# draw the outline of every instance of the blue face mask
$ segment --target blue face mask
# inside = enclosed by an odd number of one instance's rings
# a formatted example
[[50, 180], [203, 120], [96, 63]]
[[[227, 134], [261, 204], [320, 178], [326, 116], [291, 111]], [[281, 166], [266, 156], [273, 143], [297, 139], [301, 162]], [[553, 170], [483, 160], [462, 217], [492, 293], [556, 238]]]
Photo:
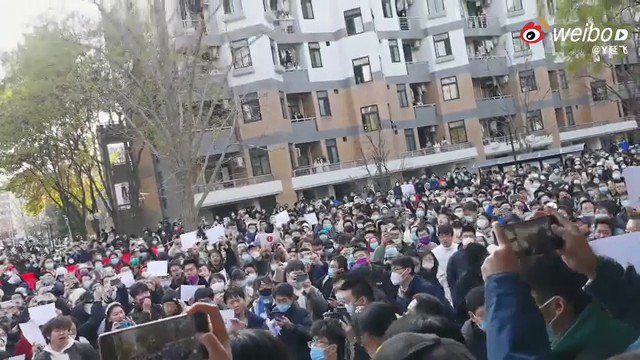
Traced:
[[326, 358], [325, 353], [323, 348], [319, 347], [311, 347], [310, 352], [310, 356], [311, 360], [325, 360]]
[[379, 245], [377, 242], [374, 242], [370, 244], [371, 250], [376, 250]]
[[393, 258], [397, 256], [398, 255], [398, 251], [396, 247], [394, 246], [393, 246], [385, 249], [385, 258]]
[[329, 278], [334, 278], [336, 273], [336, 269], [331, 267], [329, 269], [328, 267], [328, 272], [327, 274]]
[[416, 242], [418, 239], [418, 237], [416, 233], [411, 233], [411, 238], [413, 242]]
[[479, 329], [486, 333], [485, 325], [485, 321], [482, 321], [478, 326]]
[[330, 231], [333, 227], [331, 224], [324, 224], [323, 227], [324, 230]]
[[291, 305], [292, 304], [285, 303], [287, 304], [277, 304], [276, 306], [280, 313], [285, 313], [290, 309]]

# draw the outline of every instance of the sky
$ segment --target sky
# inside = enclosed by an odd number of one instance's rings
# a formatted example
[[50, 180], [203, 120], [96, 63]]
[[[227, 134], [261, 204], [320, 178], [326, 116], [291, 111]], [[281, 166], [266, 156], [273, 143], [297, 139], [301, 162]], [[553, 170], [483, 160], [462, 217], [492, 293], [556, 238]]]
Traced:
[[[22, 41], [24, 33], [28, 33], [44, 19], [62, 20], [67, 16], [74, 12], [78, 12], [84, 15], [93, 17], [97, 15], [97, 9], [91, 4], [92, 0], [0, 0], [0, 53], [14, 50], [18, 44]], [[3, 75], [2, 65], [0, 62], [0, 79]]]

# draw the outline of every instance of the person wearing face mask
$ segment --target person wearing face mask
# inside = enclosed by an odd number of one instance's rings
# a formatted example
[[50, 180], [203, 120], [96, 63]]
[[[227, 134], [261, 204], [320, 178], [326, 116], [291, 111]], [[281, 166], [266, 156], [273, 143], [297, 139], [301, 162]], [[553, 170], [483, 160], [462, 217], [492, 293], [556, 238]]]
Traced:
[[[481, 267], [484, 261], [489, 254], [485, 246], [477, 243], [469, 243], [464, 250], [464, 256], [467, 267], [467, 269], [456, 282], [452, 292], [454, 307], [460, 322], [466, 321], [468, 317], [468, 308], [465, 300], [468, 293], [474, 288], [478, 286], [482, 286], [484, 283], [481, 272]], [[448, 265], [451, 266], [451, 261]]]
[[[390, 302], [394, 301], [397, 294], [395, 286], [391, 283], [389, 272], [383, 267], [371, 264], [370, 253], [365, 247], [355, 247], [352, 254], [358, 267], [351, 270], [349, 274], [368, 280], [373, 286], [374, 284], [376, 290], [380, 292], [378, 298], [385, 299]], [[394, 257], [398, 254], [395, 246], [388, 246], [395, 251]]]
[[420, 260], [420, 270], [418, 274], [424, 279], [435, 285], [441, 286], [437, 276], [439, 264], [435, 256], [432, 252], [428, 252], [423, 254]]
[[333, 286], [336, 281], [339, 281], [348, 270], [347, 260], [343, 255], [339, 255], [330, 260], [327, 275], [314, 284], [315, 287], [319, 289], [325, 299], [333, 298]]
[[453, 228], [449, 225], [440, 225], [438, 228], [438, 235], [440, 243], [433, 251], [434, 254], [439, 264], [438, 271], [438, 278], [443, 288], [444, 288], [447, 299], [451, 299], [451, 296], [449, 286], [447, 279], [447, 269], [448, 263], [451, 257], [457, 250], [457, 246], [454, 246], [453, 241]]
[[335, 319], [324, 319], [314, 322], [310, 330], [312, 338], [309, 344], [310, 350], [310, 360], [344, 360], [346, 351], [345, 347], [346, 341], [346, 334], [341, 323]]
[[186, 284], [191, 285], [201, 285], [205, 287], [209, 285], [207, 281], [202, 277], [198, 275], [198, 262], [194, 259], [186, 259], [183, 264], [184, 270], [184, 274], [186, 278]]
[[485, 316], [484, 286], [479, 286], [472, 289], [466, 296], [465, 301], [469, 319], [465, 321], [461, 329], [462, 336], [464, 337], [465, 343], [468, 349], [474, 356], [476, 360], [487, 360], [486, 327], [484, 320]]
[[274, 305], [273, 293], [273, 289], [276, 284], [271, 278], [267, 276], [257, 278], [253, 285], [254, 293], [258, 295], [251, 305], [251, 311], [256, 315], [264, 319], [268, 319], [270, 317], [271, 311]]
[[308, 268], [300, 260], [290, 260], [287, 264], [284, 270], [285, 278], [288, 284], [292, 286], [297, 297], [297, 305], [302, 309], [309, 311], [313, 320], [321, 319], [323, 315], [328, 309], [328, 305], [327, 300], [323, 297], [321, 292], [317, 288], [313, 286], [307, 272]]
[[457, 245], [457, 251], [451, 255], [447, 264], [446, 272], [446, 276], [451, 292], [451, 296], [454, 301], [455, 306], [455, 299], [460, 297], [455, 292], [457, 283], [459, 279], [469, 268], [469, 265], [465, 253], [466, 248], [469, 244], [474, 243], [476, 238], [474, 226], [466, 225], [462, 227], [461, 234], [461, 243]]
[[143, 281], [138, 281], [129, 288], [129, 293], [133, 300], [134, 308], [130, 315], [131, 319], [137, 324], [141, 324], [160, 319], [165, 316], [162, 305], [158, 304], [153, 304], [151, 298], [151, 292], [148, 286]]
[[312, 321], [308, 311], [299, 307], [295, 300], [294, 288], [289, 283], [281, 283], [276, 286], [273, 291], [275, 306], [271, 313], [271, 319], [275, 320], [276, 325], [281, 329], [278, 338], [288, 347], [293, 359], [310, 360], [310, 350], [307, 343], [312, 339], [310, 332]]
[[401, 312], [405, 312], [414, 295], [421, 293], [425, 293], [433, 296], [439, 300], [444, 306], [446, 315], [450, 320], [454, 320], [454, 312], [446, 298], [442, 287], [433, 284], [415, 274], [415, 264], [413, 258], [406, 256], [401, 256], [392, 260], [391, 265], [391, 272], [390, 279], [392, 284], [399, 287], [396, 301], [396, 305]]

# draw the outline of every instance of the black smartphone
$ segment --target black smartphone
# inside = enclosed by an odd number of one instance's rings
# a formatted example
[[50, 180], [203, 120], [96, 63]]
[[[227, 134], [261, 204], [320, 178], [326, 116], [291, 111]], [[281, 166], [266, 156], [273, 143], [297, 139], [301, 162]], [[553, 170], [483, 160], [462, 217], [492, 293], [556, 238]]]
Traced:
[[101, 334], [98, 340], [101, 359], [124, 360], [134, 359], [147, 360], [202, 360], [202, 354], [200, 350], [200, 344], [196, 338], [196, 322], [194, 316], [180, 315], [123, 329]]
[[559, 225], [558, 220], [553, 216], [545, 216], [518, 223], [503, 225], [502, 227], [514, 251], [518, 257], [524, 257], [547, 254], [563, 248], [564, 244], [563, 239], [556, 235], [551, 230], [551, 224]]

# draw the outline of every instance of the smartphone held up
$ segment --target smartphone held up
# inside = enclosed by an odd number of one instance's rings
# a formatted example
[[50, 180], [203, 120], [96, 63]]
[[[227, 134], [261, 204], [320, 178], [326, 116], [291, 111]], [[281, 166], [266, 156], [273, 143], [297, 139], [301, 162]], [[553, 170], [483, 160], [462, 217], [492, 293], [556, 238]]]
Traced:
[[502, 228], [515, 254], [520, 258], [546, 254], [552, 253], [564, 247], [564, 240], [552, 232], [551, 227], [554, 224], [559, 225], [557, 218], [551, 215], [547, 215], [526, 221], [514, 224], [503, 225]]

